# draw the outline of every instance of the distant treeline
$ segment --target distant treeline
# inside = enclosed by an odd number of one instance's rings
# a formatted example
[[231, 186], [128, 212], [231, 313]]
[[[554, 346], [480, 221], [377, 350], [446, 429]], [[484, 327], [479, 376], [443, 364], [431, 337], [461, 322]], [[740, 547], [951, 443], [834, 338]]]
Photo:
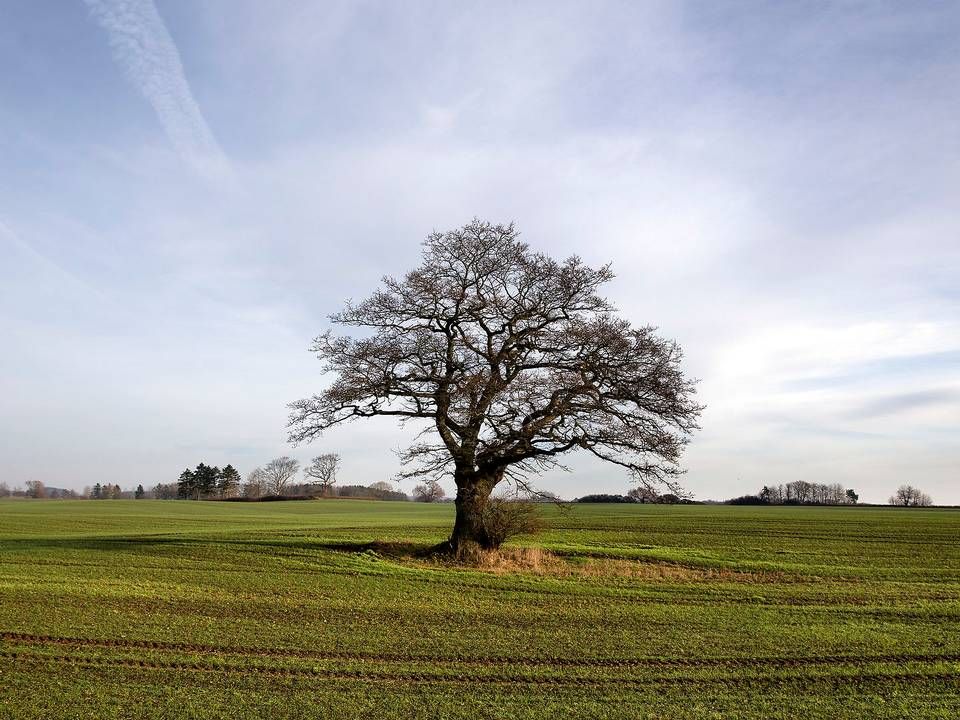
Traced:
[[139, 499], [150, 495], [140, 484], [136, 489], [123, 489], [118, 485], [108, 483], [85, 487], [82, 491], [47, 486], [41, 481], [32, 480], [26, 482], [24, 489], [17, 486], [11, 487], [5, 482], [0, 482], [0, 498], [7, 497], [16, 497], [38, 499]]
[[[118, 484], [98, 483], [80, 492], [45, 486], [43, 482], [32, 480], [27, 482], [25, 488], [11, 487], [5, 482], [0, 482], [0, 497], [95, 499], [99, 500], [126, 499], [264, 501], [283, 499], [309, 499], [321, 497], [361, 498], [394, 501], [407, 501], [412, 499], [388, 482], [378, 481], [368, 486], [358, 485], [335, 486], [340, 460], [339, 454], [326, 453], [312, 459], [311, 464], [304, 468], [302, 478], [296, 477], [301, 470], [299, 461], [286, 456], [276, 458], [265, 465], [253, 469], [244, 481], [239, 473], [230, 463], [222, 468], [202, 462], [192, 469], [184, 469], [175, 482], [159, 483], [147, 489], [141, 483], [134, 489], [122, 489]], [[438, 488], [426, 499], [432, 501], [442, 499], [443, 491]]]
[[859, 496], [854, 490], [845, 488], [840, 483], [826, 484], [803, 481], [795, 481], [784, 484], [765, 486], [755, 495], [746, 495], [726, 500], [727, 505], [849, 505], [857, 503]]
[[25, 483], [25, 487], [13, 486], [12, 488], [7, 482], [0, 482], [0, 498], [5, 497], [37, 498], [60, 499], [71, 499], [80, 498], [81, 496], [78, 492], [73, 490], [46, 486], [43, 482], [35, 480], [30, 480]]
[[575, 503], [623, 503], [646, 504], [693, 504], [695, 502], [672, 493], [658, 494], [645, 488], [634, 488], [625, 495], [617, 494], [589, 494], [576, 499]]
[[292, 485], [284, 489], [283, 494], [243, 495], [237, 495], [230, 497], [207, 499], [219, 499], [236, 502], [262, 502], [292, 500], [307, 500], [319, 498], [343, 498], [368, 499], [390, 501], [409, 501], [410, 497], [406, 493], [392, 489], [392, 487], [382, 487], [388, 483], [377, 482], [369, 486], [356, 485], [336, 486], [327, 488], [324, 492], [319, 492], [317, 486], [312, 484]]
[[238, 471], [230, 464], [221, 469], [215, 466], [209, 466], [201, 462], [193, 470], [187, 469], [182, 472], [176, 483], [164, 484], [158, 484], [154, 489], [154, 496], [158, 499], [171, 499], [175, 497], [179, 499], [222, 499], [236, 496], [240, 489], [241, 477]]
[[586, 495], [574, 500], [578, 503], [637, 503], [637, 500], [626, 495], [614, 494], [608, 494], [601, 493]]
[[162, 483], [155, 486], [149, 495], [157, 499], [220, 500], [241, 501], [268, 501], [282, 499], [308, 499], [322, 497], [362, 498], [382, 500], [405, 501], [410, 499], [405, 493], [397, 491], [389, 482], [379, 481], [368, 486], [356, 485], [335, 486], [339, 455], [328, 454], [316, 457], [311, 465], [304, 470], [305, 482], [296, 482], [295, 478], [300, 469], [299, 462], [286, 456], [275, 459], [249, 473], [244, 482], [239, 474], [230, 464], [221, 469], [201, 463], [193, 470], [187, 469], [182, 472], [176, 483]]

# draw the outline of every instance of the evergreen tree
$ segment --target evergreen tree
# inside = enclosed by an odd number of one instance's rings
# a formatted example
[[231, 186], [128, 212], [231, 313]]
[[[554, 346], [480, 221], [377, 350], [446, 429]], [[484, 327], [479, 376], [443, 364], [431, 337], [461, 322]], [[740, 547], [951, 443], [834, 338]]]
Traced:
[[135, 499], [141, 499], [145, 496], [145, 491], [142, 484], [138, 484], [134, 494]]
[[219, 479], [220, 471], [216, 466], [208, 466], [203, 463], [199, 463], [194, 471], [194, 483], [195, 499], [211, 496], [216, 491]]
[[220, 471], [219, 477], [218, 490], [219, 496], [225, 498], [235, 496], [240, 488], [241, 477], [238, 471], [230, 464], [229, 464]]
[[101, 499], [102, 495], [102, 489], [100, 483], [96, 483], [92, 491], [91, 496], [94, 499]]
[[185, 469], [181, 474], [177, 483], [177, 493], [179, 498], [184, 499], [190, 499], [193, 495], [195, 491], [195, 480], [194, 473], [189, 469]]

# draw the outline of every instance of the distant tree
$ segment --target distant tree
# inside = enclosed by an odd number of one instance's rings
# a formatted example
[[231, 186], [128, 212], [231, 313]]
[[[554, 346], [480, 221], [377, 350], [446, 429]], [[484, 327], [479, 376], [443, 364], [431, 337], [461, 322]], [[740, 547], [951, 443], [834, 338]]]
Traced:
[[846, 490], [842, 484], [834, 483], [827, 486], [827, 491], [826, 504], [835, 505], [848, 504], [848, 498]]
[[757, 497], [758, 497], [761, 502], [766, 503], [770, 503], [772, 495], [771, 489], [767, 486], [763, 486]]
[[30, 498], [47, 498], [47, 491], [43, 482], [38, 480], [30, 480], [25, 483], [26, 496]]
[[380, 492], [389, 492], [394, 491], [394, 486], [390, 482], [384, 481], [377, 481], [368, 486], [373, 490]]
[[98, 484], [94, 486], [94, 493], [96, 498], [105, 500], [114, 499], [119, 499], [121, 491], [120, 486], [109, 483], [106, 483], [102, 485]]
[[134, 493], [134, 499], [143, 499], [146, 494], [142, 484], [138, 484], [138, 485]]
[[639, 503], [657, 503], [659, 497], [658, 493], [652, 489], [644, 486], [633, 487], [626, 495]]
[[847, 501], [851, 504], [857, 504], [859, 497], [858, 493], [856, 493], [854, 489], [846, 489], [845, 494]]
[[893, 505], [909, 507], [927, 507], [933, 504], [930, 496], [916, 488], [910, 485], [901, 485], [898, 489], [895, 495], [888, 499], [889, 504]]
[[102, 487], [100, 483], [96, 483], [92, 489], [90, 497], [93, 499], [102, 499], [103, 496], [102, 491]]
[[218, 496], [222, 498], [228, 498], [235, 497], [239, 492], [241, 481], [241, 477], [238, 471], [229, 463], [220, 471], [218, 479], [217, 492]]
[[0, 497], [8, 497], [11, 495], [11, 491], [9, 485], [5, 482], [0, 481]]
[[322, 495], [328, 495], [336, 481], [336, 477], [340, 463], [340, 455], [336, 453], [324, 453], [313, 458], [311, 464], [305, 468], [304, 475], [314, 481]]
[[216, 492], [220, 474], [219, 468], [215, 466], [209, 466], [201, 462], [194, 471], [194, 483], [195, 499], [207, 498], [213, 496]]
[[445, 497], [445, 492], [437, 480], [431, 478], [424, 483], [416, 486], [413, 491], [413, 497], [415, 501], [429, 503], [438, 502]]
[[263, 468], [257, 467], [248, 474], [247, 478], [242, 487], [243, 495], [249, 498], [258, 498], [264, 495], [268, 492], [268, 478]]
[[299, 471], [300, 465], [298, 461], [287, 456], [282, 456], [271, 461], [263, 468], [267, 481], [268, 487], [270, 492], [276, 495], [283, 495], [286, 487], [290, 481]]
[[153, 487], [153, 497], [157, 499], [166, 500], [176, 499], [178, 496], [178, 483], [159, 483]]
[[177, 482], [177, 494], [180, 499], [189, 499], [196, 493], [196, 485], [193, 471], [188, 468], [181, 473]]

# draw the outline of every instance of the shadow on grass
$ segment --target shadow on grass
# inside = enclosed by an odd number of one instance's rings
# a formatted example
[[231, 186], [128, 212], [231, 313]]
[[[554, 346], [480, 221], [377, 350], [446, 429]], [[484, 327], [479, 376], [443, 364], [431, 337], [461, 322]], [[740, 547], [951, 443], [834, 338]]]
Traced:
[[430, 557], [435, 553], [436, 544], [408, 541], [382, 541], [377, 540], [368, 542], [327, 541], [311, 544], [312, 548], [351, 554], [374, 554], [388, 558], [397, 559], [416, 559]]
[[203, 542], [195, 539], [167, 536], [136, 536], [134, 537], [62, 538], [21, 538], [0, 540], [0, 550], [21, 551], [29, 551], [35, 549], [70, 550], [121, 550], [128, 551], [132, 548], [168, 545], [179, 545]]
[[206, 545], [228, 546], [278, 551], [287, 550], [328, 551], [349, 554], [375, 554], [390, 558], [409, 559], [428, 557], [434, 552], [437, 544], [428, 542], [375, 540], [363, 542], [348, 540], [312, 539], [279, 540], [275, 538], [226, 538], [217, 536], [201, 537], [165, 536], [148, 536], [81, 538], [21, 538], [0, 540], [0, 551], [25, 552], [40, 550], [80, 550], [128, 552], [141, 550], [145, 552], [164, 547], [196, 548]]

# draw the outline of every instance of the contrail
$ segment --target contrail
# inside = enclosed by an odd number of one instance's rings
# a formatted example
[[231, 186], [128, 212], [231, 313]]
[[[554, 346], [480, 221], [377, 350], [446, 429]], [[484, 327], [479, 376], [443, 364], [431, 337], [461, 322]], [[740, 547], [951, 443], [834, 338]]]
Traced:
[[[25, 256], [33, 264], [53, 273], [68, 284], [81, 288], [87, 291], [93, 291], [90, 285], [62, 266], [37, 250], [16, 233], [16, 232], [0, 218], [0, 241], [7, 241], [21, 256]], [[0, 248], [4, 244], [0, 242]]]
[[186, 79], [178, 50], [152, 0], [85, 0], [91, 14], [108, 33], [115, 60], [121, 65], [128, 77], [153, 107], [163, 128], [178, 153], [205, 175], [229, 175], [229, 163], [203, 116]]

